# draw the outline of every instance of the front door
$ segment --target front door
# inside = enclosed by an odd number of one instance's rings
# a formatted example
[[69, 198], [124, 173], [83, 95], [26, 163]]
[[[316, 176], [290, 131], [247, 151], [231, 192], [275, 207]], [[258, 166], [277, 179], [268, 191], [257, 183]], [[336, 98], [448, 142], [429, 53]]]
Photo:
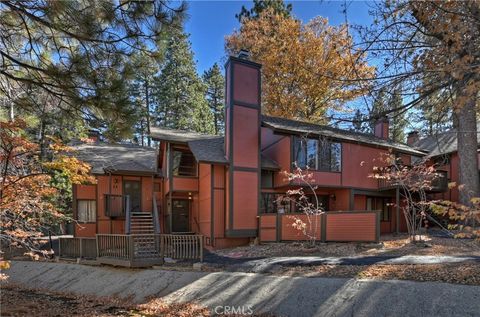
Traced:
[[183, 199], [172, 199], [172, 232], [186, 232], [190, 231], [189, 228], [189, 200]]
[[140, 212], [141, 210], [141, 182], [139, 181], [129, 180], [125, 180], [124, 183], [124, 195], [129, 195], [130, 199], [130, 204], [132, 213], [133, 212]]

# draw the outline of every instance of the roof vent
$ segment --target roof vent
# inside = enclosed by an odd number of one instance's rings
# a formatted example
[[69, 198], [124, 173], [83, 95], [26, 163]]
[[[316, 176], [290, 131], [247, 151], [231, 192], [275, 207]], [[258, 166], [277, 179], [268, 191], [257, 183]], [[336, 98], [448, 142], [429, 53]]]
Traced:
[[241, 48], [240, 52], [239, 52], [237, 57], [241, 59], [249, 60], [250, 58], [250, 52], [248, 50], [242, 49]]

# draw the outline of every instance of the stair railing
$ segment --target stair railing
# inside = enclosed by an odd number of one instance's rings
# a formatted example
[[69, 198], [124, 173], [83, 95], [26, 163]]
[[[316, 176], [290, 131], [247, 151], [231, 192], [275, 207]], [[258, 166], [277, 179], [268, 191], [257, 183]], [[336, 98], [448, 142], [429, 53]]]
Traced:
[[131, 212], [130, 201], [130, 197], [129, 195], [125, 195], [125, 200], [124, 204], [125, 210], [125, 234], [130, 234], [131, 226]]
[[155, 234], [160, 234], [160, 227], [158, 213], [158, 209], [157, 202], [154, 196], [153, 198], [153, 218]]

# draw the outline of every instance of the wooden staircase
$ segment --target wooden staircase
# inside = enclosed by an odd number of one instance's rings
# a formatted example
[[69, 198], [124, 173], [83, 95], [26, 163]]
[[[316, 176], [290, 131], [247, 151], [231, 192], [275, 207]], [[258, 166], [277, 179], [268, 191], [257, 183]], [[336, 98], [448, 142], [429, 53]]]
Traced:
[[154, 219], [152, 212], [130, 212], [130, 234], [133, 235], [133, 239], [135, 254], [136, 257], [149, 258], [154, 258], [160, 256], [159, 240], [156, 234]]
[[155, 234], [153, 216], [151, 212], [133, 212], [131, 213], [130, 222], [130, 234]]

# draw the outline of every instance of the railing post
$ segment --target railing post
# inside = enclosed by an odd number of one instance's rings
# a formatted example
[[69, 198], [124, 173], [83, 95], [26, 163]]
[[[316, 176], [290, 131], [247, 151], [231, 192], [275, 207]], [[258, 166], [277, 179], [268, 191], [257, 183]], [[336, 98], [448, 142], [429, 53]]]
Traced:
[[99, 237], [97, 233], [96, 236], [96, 256], [97, 258], [100, 257], [99, 242]]
[[203, 236], [199, 236], [200, 244], [200, 262], [203, 262]]
[[130, 236], [127, 236], [127, 242], [129, 246], [129, 256], [130, 262], [133, 262], [134, 256], [134, 240], [132, 235], [128, 235]]
[[83, 256], [83, 242], [82, 244], [83, 238], [80, 237], [79, 240], [79, 258], [82, 258]]
[[160, 234], [160, 227], [158, 213], [158, 209], [157, 202], [154, 194], [152, 199], [153, 201], [153, 216], [154, 224], [155, 234]]
[[163, 235], [160, 235], [160, 250], [161, 264], [163, 265], [165, 261], [165, 245], [164, 241], [165, 239], [165, 235], [161, 234]]
[[125, 210], [125, 234], [129, 235], [130, 233], [130, 227], [131, 227], [130, 223], [131, 219], [130, 210], [130, 197], [131, 196], [127, 195], [125, 197], [125, 202], [124, 206]]

